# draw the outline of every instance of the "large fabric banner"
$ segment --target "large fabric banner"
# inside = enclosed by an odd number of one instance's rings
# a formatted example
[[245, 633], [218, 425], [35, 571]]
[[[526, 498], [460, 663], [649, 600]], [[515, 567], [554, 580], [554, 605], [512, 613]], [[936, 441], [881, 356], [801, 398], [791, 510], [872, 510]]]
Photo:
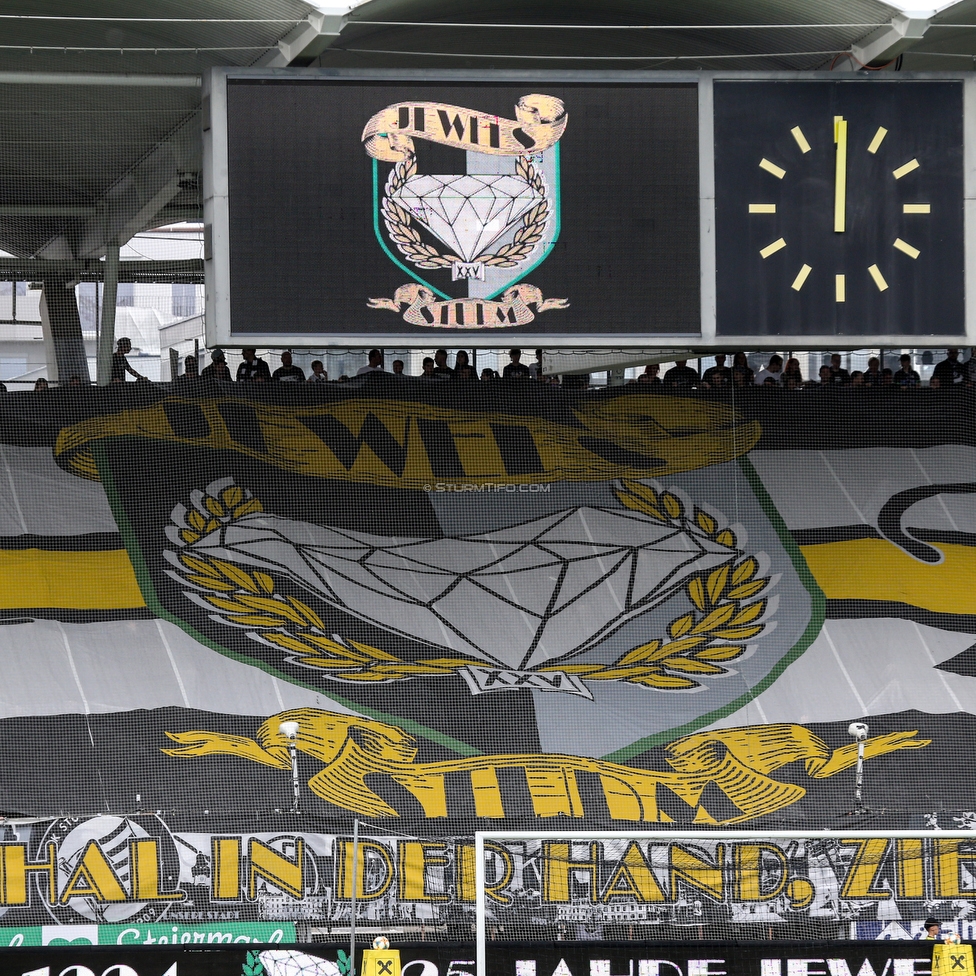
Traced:
[[[976, 795], [966, 769], [976, 744], [976, 602], [976, 434], [968, 396], [676, 398], [645, 395], [638, 389], [575, 395], [528, 383], [465, 388], [372, 376], [358, 386], [221, 392], [190, 386], [8, 396], [0, 402], [0, 659], [4, 680], [0, 694], [0, 807], [12, 817], [41, 819], [26, 836], [7, 826], [5, 858], [21, 843], [33, 884], [50, 849], [78, 830], [99, 844], [125, 898], [135, 899], [133, 869], [156, 863], [163, 837], [193, 837], [193, 865], [213, 883], [225, 853], [211, 838], [233, 837], [243, 860], [252, 834], [280, 874], [277, 857], [303, 863], [293, 839], [287, 853], [273, 838], [346, 835], [355, 816], [384, 832], [455, 840], [480, 829], [642, 829], [671, 825], [721, 826], [969, 828]], [[893, 900], [903, 918], [925, 917], [924, 899], [973, 904], [966, 848], [953, 875], [928, 847], [922, 881], [905, 888], [895, 850], [862, 894], [836, 894], [831, 917], [845, 918], [840, 902], [865, 902], [860, 917]], [[190, 849], [170, 839], [175, 860], [141, 879], [161, 907], [178, 887], [177, 865]], [[58, 859], [70, 902], [92, 885], [83, 845]], [[812, 887], [784, 891], [783, 912], [808, 916], [823, 885], [800, 872]], [[855, 798], [853, 723], [865, 724], [863, 795]], [[235, 893], [251, 883], [241, 867], [223, 876]], [[611, 900], [638, 904], [636, 880]], [[728, 886], [705, 896], [728, 905]]]

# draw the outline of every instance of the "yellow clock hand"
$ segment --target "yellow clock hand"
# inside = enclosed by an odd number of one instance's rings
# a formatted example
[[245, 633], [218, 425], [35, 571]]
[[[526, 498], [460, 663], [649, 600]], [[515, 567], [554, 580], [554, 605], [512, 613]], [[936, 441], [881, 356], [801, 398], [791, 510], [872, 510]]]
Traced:
[[846, 229], [846, 184], [847, 148], [847, 120], [840, 116], [834, 116], [834, 140], [836, 145], [835, 174], [834, 223], [834, 232], [843, 233]]

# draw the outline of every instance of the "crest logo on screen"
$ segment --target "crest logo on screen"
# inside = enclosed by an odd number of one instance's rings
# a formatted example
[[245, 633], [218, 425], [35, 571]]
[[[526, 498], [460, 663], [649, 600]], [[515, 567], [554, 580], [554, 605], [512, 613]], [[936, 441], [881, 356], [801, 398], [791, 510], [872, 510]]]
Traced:
[[[413, 280], [397, 288], [392, 298], [374, 297], [367, 302], [370, 308], [394, 311], [410, 324], [435, 328], [503, 328], [527, 324], [543, 312], [569, 306], [566, 298], [545, 298], [539, 288], [524, 280], [549, 254], [558, 237], [560, 224], [559, 143], [569, 120], [562, 100], [545, 94], [527, 94], [517, 101], [514, 120], [438, 102], [401, 102], [388, 106], [368, 120], [362, 136], [364, 147], [373, 160], [374, 228], [378, 241], [391, 260]], [[457, 172], [424, 173], [417, 140], [458, 149]]]

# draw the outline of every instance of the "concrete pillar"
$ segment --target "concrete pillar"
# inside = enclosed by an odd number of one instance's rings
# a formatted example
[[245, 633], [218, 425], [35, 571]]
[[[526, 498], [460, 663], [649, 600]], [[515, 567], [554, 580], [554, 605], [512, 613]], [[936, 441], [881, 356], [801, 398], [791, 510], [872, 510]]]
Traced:
[[48, 360], [48, 380], [66, 383], [73, 374], [79, 376], [83, 385], [90, 383], [86, 352], [74, 286], [69, 286], [64, 278], [51, 276], [44, 279], [40, 303], [42, 328]]
[[106, 255], [104, 265], [104, 285], [97, 355], [97, 384], [104, 387], [110, 383], [112, 358], [115, 342], [115, 320], [117, 301], [119, 262], [119, 245], [111, 242], [106, 247]]

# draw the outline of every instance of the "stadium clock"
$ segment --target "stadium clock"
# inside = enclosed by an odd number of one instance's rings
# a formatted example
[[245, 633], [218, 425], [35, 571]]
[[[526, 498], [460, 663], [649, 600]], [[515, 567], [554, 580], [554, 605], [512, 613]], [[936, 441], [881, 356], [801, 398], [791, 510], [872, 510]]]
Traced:
[[[870, 83], [865, 82], [716, 83], [716, 197], [719, 333], [742, 334], [958, 334], [963, 330], [963, 228], [961, 86], [957, 83]], [[752, 119], [742, 116], [743, 103], [752, 105]], [[738, 106], [722, 96], [738, 92]]]

